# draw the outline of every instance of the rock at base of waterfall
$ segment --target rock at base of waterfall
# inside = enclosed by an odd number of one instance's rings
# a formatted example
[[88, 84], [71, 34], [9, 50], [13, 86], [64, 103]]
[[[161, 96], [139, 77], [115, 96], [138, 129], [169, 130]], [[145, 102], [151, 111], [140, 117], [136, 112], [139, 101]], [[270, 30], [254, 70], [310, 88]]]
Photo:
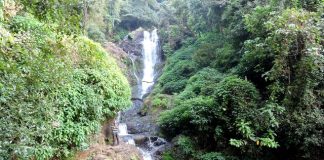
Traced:
[[154, 136], [155, 137], [151, 137], [149, 138], [151, 143], [154, 144], [152, 145], [156, 147], [166, 144], [166, 141], [162, 138]]
[[158, 146], [160, 146], [165, 144], [167, 143], [163, 140], [159, 138], [158, 140], [153, 143], [153, 145], [157, 147]]
[[153, 142], [157, 141], [158, 139], [158, 137], [150, 137], [150, 141]]
[[127, 122], [128, 130], [129, 134], [140, 134], [148, 131], [149, 130], [149, 126], [144, 123], [140, 123], [135, 121], [136, 122]]
[[134, 139], [136, 145], [142, 145], [148, 141], [149, 140], [147, 136], [143, 135], [133, 135], [133, 139]]

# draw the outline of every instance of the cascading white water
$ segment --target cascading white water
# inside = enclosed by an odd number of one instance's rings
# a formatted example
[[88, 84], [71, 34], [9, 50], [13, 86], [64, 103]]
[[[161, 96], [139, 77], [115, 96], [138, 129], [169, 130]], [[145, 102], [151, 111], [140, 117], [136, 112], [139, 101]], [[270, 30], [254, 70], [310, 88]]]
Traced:
[[128, 135], [127, 126], [125, 123], [120, 123], [118, 127], [119, 131], [119, 136], [121, 136]]
[[135, 142], [131, 135], [128, 134], [127, 126], [126, 123], [120, 123], [121, 115], [121, 113], [119, 112], [115, 123], [118, 124], [118, 136], [122, 138], [125, 137], [125, 142], [128, 144], [135, 145]]
[[155, 65], [158, 59], [157, 50], [158, 52], [158, 43], [159, 37], [158, 39], [157, 29], [154, 29], [151, 33], [147, 31], [144, 31], [144, 40], [142, 41], [143, 49], [142, 53], [143, 55], [144, 63], [143, 74], [142, 83], [141, 96], [143, 99], [143, 97], [154, 84], [154, 71]]
[[144, 150], [140, 148], [139, 149], [142, 155], [144, 160], [153, 160], [152, 157], [151, 153]]
[[137, 84], [139, 82], [139, 78], [136, 73], [136, 68], [135, 61], [132, 56], [129, 56], [130, 59], [132, 63], [132, 67], [134, 76], [136, 79]]
[[[143, 71], [143, 75], [141, 89], [141, 97], [142, 99], [144, 95], [148, 93], [150, 88], [154, 85], [155, 71], [155, 66], [158, 60], [158, 44], [159, 38], [157, 33], [157, 29], [154, 29], [151, 33], [147, 31], [144, 31], [144, 38], [142, 42], [143, 48], [142, 52], [144, 65]], [[143, 149], [140, 149], [141, 152], [143, 156], [144, 160], [153, 160], [152, 156], [150, 152]]]
[[[140, 94], [142, 99], [144, 95], [148, 93], [150, 89], [154, 84], [155, 72], [154, 67], [155, 69], [155, 65], [158, 61], [158, 43], [159, 37], [158, 39], [157, 29], [154, 29], [151, 33], [147, 31], [144, 31], [144, 38], [142, 42], [143, 48], [142, 53], [144, 66], [143, 69], [143, 77], [141, 83], [141, 87]], [[132, 135], [128, 134], [127, 127], [126, 123], [119, 123], [120, 121], [120, 112], [117, 119], [119, 125], [118, 126], [119, 131], [118, 135], [123, 138], [124, 141], [128, 144], [136, 145], [133, 138]], [[148, 150], [144, 148], [138, 147], [138, 148], [142, 154], [144, 160], [153, 160], [152, 153], [152, 149]], [[136, 73], [136, 68], [133, 68], [134, 75], [137, 80], [138, 81], [140, 80], [139, 79]], [[135, 63], [133, 58], [131, 57], [130, 57], [133, 67], [135, 67]], [[149, 140], [149, 148], [154, 148], [153, 144]]]

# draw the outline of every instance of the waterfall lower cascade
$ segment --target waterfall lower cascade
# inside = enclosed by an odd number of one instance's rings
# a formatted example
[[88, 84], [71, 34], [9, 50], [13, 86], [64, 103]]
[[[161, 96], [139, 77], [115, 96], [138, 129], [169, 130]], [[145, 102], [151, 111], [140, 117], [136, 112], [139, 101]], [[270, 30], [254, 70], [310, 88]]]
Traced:
[[[135, 78], [140, 84], [140, 88], [138, 93], [141, 97], [143, 99], [147, 93], [149, 93], [154, 84], [155, 76], [155, 66], [159, 61], [158, 51], [159, 43], [159, 38], [157, 33], [157, 29], [155, 29], [151, 32], [145, 31], [143, 33], [142, 50], [143, 64], [143, 76], [141, 81], [135, 72], [136, 68], [133, 68]], [[138, 148], [142, 155], [144, 160], [153, 160], [153, 154], [167, 142], [163, 139], [158, 137], [153, 137], [147, 136], [147, 141], [143, 144], [139, 144]], [[127, 127], [126, 123], [120, 123], [120, 112], [117, 121], [119, 129], [119, 136], [122, 140], [128, 144], [135, 145], [135, 142], [132, 134], [128, 134]], [[130, 57], [133, 67], [135, 66], [134, 58]]]

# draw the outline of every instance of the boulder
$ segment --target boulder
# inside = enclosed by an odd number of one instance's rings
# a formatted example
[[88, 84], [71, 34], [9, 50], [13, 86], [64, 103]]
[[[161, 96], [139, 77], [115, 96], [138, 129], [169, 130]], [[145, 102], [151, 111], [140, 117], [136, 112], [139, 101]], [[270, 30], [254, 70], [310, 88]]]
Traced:
[[158, 146], [160, 146], [166, 144], [166, 141], [162, 140], [164, 139], [159, 138], [152, 144], [157, 147]]
[[134, 31], [128, 34], [124, 39], [119, 45], [124, 51], [125, 52], [130, 55], [139, 56], [137, 57], [142, 57], [142, 42], [144, 38], [143, 32], [144, 30], [143, 28], [139, 28]]
[[148, 140], [148, 137], [147, 137], [143, 135], [133, 135], [133, 139], [134, 139], [136, 145], [141, 145], [145, 144]]

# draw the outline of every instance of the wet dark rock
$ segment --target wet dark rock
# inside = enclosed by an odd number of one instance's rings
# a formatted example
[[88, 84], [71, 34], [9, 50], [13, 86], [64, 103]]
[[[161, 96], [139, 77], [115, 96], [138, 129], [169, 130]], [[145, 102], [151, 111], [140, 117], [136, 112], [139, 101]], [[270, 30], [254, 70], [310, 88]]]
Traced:
[[159, 138], [160, 139], [158, 139], [152, 144], [155, 146], [160, 146], [165, 144], [167, 143], [163, 140]]
[[150, 137], [150, 141], [153, 142], [157, 141], [158, 139], [158, 137]]
[[147, 115], [147, 112], [142, 110], [139, 112], [138, 111], [138, 115], [140, 115], [142, 117]]
[[126, 123], [127, 125], [128, 130], [129, 134], [141, 134], [145, 133], [147, 135], [156, 135], [158, 130], [158, 127], [156, 123], [152, 119], [151, 115], [149, 115], [147, 111], [142, 110], [144, 106], [142, 101], [136, 100], [137, 101], [133, 101], [133, 107], [126, 111], [121, 114], [121, 123]]
[[144, 135], [133, 135], [133, 139], [134, 139], [136, 145], [141, 145], [145, 144], [148, 140], [148, 137]]
[[134, 97], [130, 99], [133, 101], [139, 101], [143, 102], [143, 99], [141, 98]]

